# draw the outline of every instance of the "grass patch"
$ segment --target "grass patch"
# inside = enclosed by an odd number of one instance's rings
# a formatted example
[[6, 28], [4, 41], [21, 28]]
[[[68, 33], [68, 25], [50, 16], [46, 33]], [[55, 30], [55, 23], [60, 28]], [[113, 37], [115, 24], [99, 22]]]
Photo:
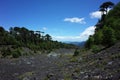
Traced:
[[72, 57], [70, 60], [70, 62], [78, 62], [78, 58], [76, 57]]
[[31, 76], [35, 73], [33, 71], [31, 72], [27, 72], [17, 77], [21, 80], [23, 80], [23, 78], [30, 76]]
[[65, 74], [64, 72], [64, 80], [73, 80], [71, 78], [71, 74], [67, 73]]

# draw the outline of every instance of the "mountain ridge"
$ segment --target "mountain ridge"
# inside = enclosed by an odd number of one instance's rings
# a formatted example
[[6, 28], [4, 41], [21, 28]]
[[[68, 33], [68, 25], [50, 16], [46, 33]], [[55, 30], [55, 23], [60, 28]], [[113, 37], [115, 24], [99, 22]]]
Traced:
[[77, 45], [75, 46], [83, 47], [84, 46], [86, 41], [80, 41], [82, 42], [76, 41], [67, 41], [63, 42], [63, 43]]

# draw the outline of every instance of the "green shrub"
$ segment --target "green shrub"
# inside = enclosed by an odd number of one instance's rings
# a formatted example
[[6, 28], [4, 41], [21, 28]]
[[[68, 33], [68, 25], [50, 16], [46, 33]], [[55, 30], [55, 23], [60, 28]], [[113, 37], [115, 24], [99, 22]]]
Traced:
[[16, 50], [12, 52], [12, 56], [13, 58], [17, 58], [22, 55], [21, 54], [21, 53], [19, 49], [16, 49]]
[[10, 48], [4, 49], [3, 47], [2, 52], [2, 56], [5, 57], [11, 55], [11, 51]]
[[70, 60], [70, 62], [78, 62], [78, 61], [77, 57], [72, 57]]
[[101, 50], [99, 46], [95, 45], [93, 45], [92, 48], [92, 52], [95, 53], [99, 52]]
[[78, 49], [76, 49], [73, 55], [74, 56], [78, 56], [79, 54], [79, 53]]

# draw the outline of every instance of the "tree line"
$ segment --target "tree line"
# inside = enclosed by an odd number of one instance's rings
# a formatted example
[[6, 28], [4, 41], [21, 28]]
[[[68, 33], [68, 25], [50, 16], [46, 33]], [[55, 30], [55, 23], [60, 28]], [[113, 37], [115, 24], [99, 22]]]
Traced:
[[19, 28], [21, 27], [12, 27], [8, 30], [10, 31], [6, 31], [3, 27], [0, 27], [0, 45], [15, 45], [19, 47], [27, 47], [31, 49], [38, 50], [50, 50], [58, 48], [74, 48], [75, 46], [73, 45], [65, 44], [61, 42], [55, 41], [53, 41], [51, 36], [48, 34], [44, 34], [44, 32], [38, 31], [28, 30], [27, 28], [23, 27]]
[[[85, 47], [89, 49], [94, 48], [100, 48], [100, 46], [109, 47], [120, 41], [120, 17], [119, 19], [120, 15], [120, 1], [119, 3], [115, 5], [115, 4], [109, 1], [110, 2], [105, 2], [101, 5], [100, 5], [99, 9], [100, 7], [99, 11], [100, 10], [102, 14], [101, 15], [101, 19], [99, 19], [96, 25], [94, 26], [96, 26], [95, 33], [94, 35], [90, 35], [90, 36], [87, 41], [85, 46], [87, 46]], [[111, 10], [108, 12], [108, 11], [110, 8]]]

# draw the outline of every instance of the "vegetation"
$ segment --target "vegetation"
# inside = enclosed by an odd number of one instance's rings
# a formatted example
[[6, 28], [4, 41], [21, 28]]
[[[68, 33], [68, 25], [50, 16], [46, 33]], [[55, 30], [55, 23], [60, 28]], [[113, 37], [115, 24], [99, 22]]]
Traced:
[[[120, 20], [119, 18], [120, 12], [120, 2], [116, 5], [114, 7], [114, 3], [110, 2], [107, 2], [103, 3], [100, 7], [100, 11], [102, 12], [102, 16], [101, 18], [96, 25], [96, 27], [95, 34], [90, 36], [86, 43], [85, 47], [89, 49], [90, 49], [92, 48], [94, 53], [95, 50], [95, 52], [99, 51], [99, 46], [101, 46], [101, 45], [105, 47], [109, 47], [120, 41], [120, 35], [119, 37], [120, 33], [120, 30], [119, 32], [120, 28], [120, 22], [119, 24]], [[108, 9], [111, 8], [111, 9], [108, 13]]]
[[2, 52], [2, 56], [5, 57], [11, 55], [11, 51], [9, 47], [8, 49], [3, 48], [1, 52]]
[[100, 46], [94, 45], [92, 47], [92, 52], [95, 53], [99, 52], [101, 50]]
[[[3, 57], [5, 57], [11, 55], [16, 58], [17, 57], [21, 56], [21, 49], [17, 50], [17, 48], [24, 47], [28, 48], [35, 52], [39, 51], [44, 52], [49, 52], [53, 50], [53, 49], [64, 48], [77, 48], [73, 45], [65, 44], [57, 41], [53, 41], [51, 36], [48, 34], [44, 34], [44, 32], [38, 31], [36, 31], [30, 30], [24, 27], [12, 27], [7, 31], [2, 27], [0, 27], [0, 46], [5, 46], [7, 45], [12, 47], [4, 48], [1, 50], [2, 56]], [[90, 36], [88, 40], [86, 42], [85, 47], [88, 49], [92, 49], [92, 52], [96, 53], [100, 51], [102, 49], [106, 47], [109, 47], [120, 41], [120, 23], [119, 24], [120, 20], [119, 16], [120, 14], [120, 2], [116, 5], [114, 7], [114, 3], [110, 2], [106, 2], [101, 5], [100, 4], [99, 10], [102, 14], [101, 13], [101, 18], [96, 25], [95, 34]], [[80, 53], [76, 49], [73, 56], [76, 56]], [[108, 9], [111, 8], [111, 9], [108, 13]], [[13, 49], [15, 50], [12, 50]]]
[[17, 58], [22, 55], [20, 51], [20, 49], [17, 49], [12, 52], [12, 56], [13, 58]]
[[[113, 3], [109, 1], [108, 2], [104, 2], [101, 6], [100, 4], [100, 11], [104, 14], [107, 14], [108, 10], [108, 8], [110, 8], [114, 6], [114, 3]], [[107, 13], [105, 13], [105, 12], [106, 12]]]
[[76, 49], [73, 55], [74, 56], [78, 56], [79, 54], [79, 53], [78, 49]]
[[1, 45], [8, 46], [12, 46], [7, 49], [3, 49], [2, 54], [3, 57], [5, 57], [9, 55], [11, 55], [16, 58], [20, 56], [21, 56], [20, 51], [21, 50], [12, 51], [11, 53], [11, 49], [16, 49], [16, 48], [25, 47], [30, 49], [34, 51], [42, 51], [47, 52], [45, 51], [49, 52], [53, 49], [64, 48], [74, 48], [75, 46], [67, 44], [62, 43], [57, 41], [53, 41], [51, 36], [49, 34], [45, 34], [44, 36], [44, 32], [38, 31], [34, 31], [26, 29], [28, 28], [23, 27], [19, 28], [21, 27], [12, 27], [8, 30], [10, 31], [6, 31], [3, 27], [0, 27], [0, 45], [3, 46]]

